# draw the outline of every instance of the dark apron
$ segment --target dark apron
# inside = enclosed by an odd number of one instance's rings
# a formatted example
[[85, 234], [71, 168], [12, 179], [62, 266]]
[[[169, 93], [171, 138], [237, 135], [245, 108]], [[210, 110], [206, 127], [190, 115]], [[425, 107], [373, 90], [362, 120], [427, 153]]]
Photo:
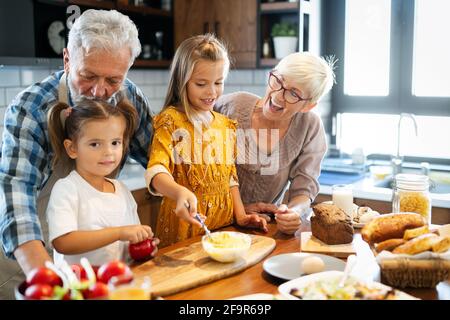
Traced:
[[[44, 186], [39, 193], [37, 201], [37, 211], [41, 226], [42, 233], [46, 244], [46, 248], [52, 258], [52, 248], [50, 248], [48, 240], [48, 225], [45, 212], [47, 207], [52, 188], [58, 179], [66, 177], [74, 168], [70, 166], [64, 166], [62, 162], [61, 162], [56, 165]], [[14, 260], [6, 258], [4, 254], [0, 254], [0, 300], [5, 299], [14, 299], [14, 287], [21, 283], [25, 278], [25, 277], [18, 263]], [[64, 73], [59, 82], [58, 95], [58, 100], [61, 102], [68, 103], [68, 95], [66, 83], [66, 74]]]

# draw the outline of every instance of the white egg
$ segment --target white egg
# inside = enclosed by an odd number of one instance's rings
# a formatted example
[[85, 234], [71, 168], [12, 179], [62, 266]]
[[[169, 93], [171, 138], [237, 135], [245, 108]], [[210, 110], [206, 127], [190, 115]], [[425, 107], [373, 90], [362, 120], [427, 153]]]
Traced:
[[302, 272], [305, 274], [310, 274], [320, 272], [324, 271], [325, 265], [323, 261], [320, 257], [314, 256], [304, 258], [301, 263]]

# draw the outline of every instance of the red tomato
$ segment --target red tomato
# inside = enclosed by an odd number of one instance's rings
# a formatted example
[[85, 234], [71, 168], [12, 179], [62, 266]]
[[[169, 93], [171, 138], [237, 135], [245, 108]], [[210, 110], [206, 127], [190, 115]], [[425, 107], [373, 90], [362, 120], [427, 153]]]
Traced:
[[53, 289], [50, 285], [46, 284], [34, 284], [30, 286], [25, 290], [25, 297], [28, 299], [38, 300], [41, 299], [48, 298], [52, 297], [53, 293]]
[[110, 279], [114, 276], [119, 276], [128, 274], [132, 274], [131, 270], [130, 269], [124, 262], [118, 261], [112, 261], [104, 264], [98, 269], [97, 276], [98, 281], [102, 282], [106, 284], [107, 284]]
[[47, 284], [53, 287], [57, 285], [62, 286], [62, 279], [52, 270], [44, 267], [40, 267], [32, 270], [27, 274], [26, 281], [28, 286], [30, 286], [34, 284]]
[[144, 261], [149, 259], [153, 256], [151, 256], [152, 251], [153, 253], [154, 247], [152, 243], [153, 239], [147, 239], [143, 241], [138, 243], [133, 244], [129, 244], [129, 253], [132, 259], [136, 260], [137, 261]]
[[86, 299], [94, 299], [105, 298], [107, 297], [109, 292], [108, 287], [105, 283], [100, 282], [96, 282], [96, 283], [89, 287], [89, 289], [83, 291], [83, 297]]

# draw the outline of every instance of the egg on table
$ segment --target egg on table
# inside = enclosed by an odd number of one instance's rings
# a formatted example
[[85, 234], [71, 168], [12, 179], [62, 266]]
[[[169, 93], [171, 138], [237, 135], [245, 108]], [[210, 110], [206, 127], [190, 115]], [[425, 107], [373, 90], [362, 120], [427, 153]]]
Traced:
[[306, 258], [302, 260], [301, 265], [302, 272], [305, 274], [309, 274], [321, 272], [325, 269], [325, 265], [323, 261], [320, 257], [315, 256], [311, 256]]

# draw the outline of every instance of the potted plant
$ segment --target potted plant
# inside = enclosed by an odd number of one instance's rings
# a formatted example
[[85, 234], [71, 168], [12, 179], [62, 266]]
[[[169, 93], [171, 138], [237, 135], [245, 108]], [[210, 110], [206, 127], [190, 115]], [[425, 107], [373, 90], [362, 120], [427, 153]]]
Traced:
[[297, 51], [297, 43], [298, 39], [297, 34], [297, 25], [287, 22], [281, 22], [273, 25], [271, 32], [271, 36], [273, 37], [275, 56], [277, 59], [281, 59], [286, 56]]

